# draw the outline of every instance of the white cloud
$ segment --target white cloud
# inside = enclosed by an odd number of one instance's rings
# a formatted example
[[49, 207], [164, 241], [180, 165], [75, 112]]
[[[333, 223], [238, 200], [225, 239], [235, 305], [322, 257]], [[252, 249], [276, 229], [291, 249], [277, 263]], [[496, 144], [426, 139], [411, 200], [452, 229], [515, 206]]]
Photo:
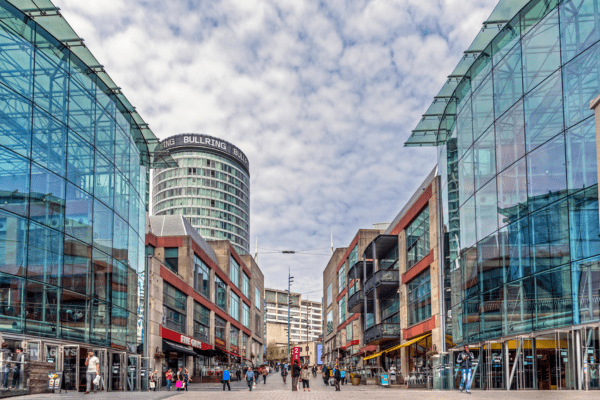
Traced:
[[251, 164], [251, 221], [252, 247], [256, 236], [262, 249], [310, 250], [311, 255], [286, 256], [265, 251], [258, 258], [268, 286], [284, 288], [288, 264], [295, 270], [297, 292], [311, 292], [311, 298], [320, 299], [321, 273], [327, 262], [331, 230], [337, 247], [347, 246], [359, 228], [369, 228], [373, 222], [391, 221], [435, 163], [435, 150], [403, 148], [405, 140], [490, 13], [497, 0], [331, 0], [323, 3], [312, 0], [218, 0], [199, 2], [176, 0], [161, 2], [110, 0], [86, 3], [79, 0], [55, 0], [62, 13], [160, 138], [183, 132], [202, 132], [229, 140], [244, 150]]

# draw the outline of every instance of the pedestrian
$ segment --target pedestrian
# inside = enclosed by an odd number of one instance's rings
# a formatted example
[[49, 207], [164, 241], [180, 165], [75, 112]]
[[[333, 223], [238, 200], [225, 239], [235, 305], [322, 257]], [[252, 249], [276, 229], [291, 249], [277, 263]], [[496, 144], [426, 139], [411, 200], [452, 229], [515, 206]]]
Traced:
[[342, 368], [340, 372], [341, 378], [341, 384], [343, 385], [345, 384], [346, 374], [345, 368], [343, 368], [343, 370]]
[[390, 368], [389, 373], [390, 377], [390, 381], [391, 385], [395, 385], [396, 379], [396, 369], [395, 365], [392, 365]]
[[157, 381], [157, 377], [158, 373], [156, 369], [150, 374], [150, 380], [148, 392], [149, 391], [153, 390], [156, 391]]
[[254, 373], [251, 367], [249, 365], [246, 373], [245, 376], [249, 389], [251, 392], [254, 385]]
[[173, 377], [173, 374], [171, 369], [167, 369], [169, 370], [165, 373], [166, 384], [167, 386], [167, 390], [170, 391], [171, 389]]
[[286, 368], [281, 368], [281, 374], [283, 381], [284, 384], [286, 384], [286, 379], [288, 375], [288, 372]]
[[308, 370], [308, 365], [304, 365], [301, 372], [301, 377], [303, 389], [304, 392], [308, 388], [309, 393], [310, 391], [309, 382], [311, 373], [309, 369]]
[[316, 377], [317, 375], [317, 369], [316, 365], [313, 365], [312, 370], [313, 377]]
[[268, 373], [268, 368], [269, 367], [265, 366], [262, 371], [263, 382], [266, 386], [266, 382], [267, 378], [269, 371]]
[[191, 379], [189, 376], [189, 371], [186, 366], [186, 369], [185, 367], [183, 375], [184, 381], [185, 391], [188, 391], [188, 385], [191, 380]]
[[340, 368], [336, 365], [334, 368], [334, 374], [333, 374], [335, 386], [335, 391], [340, 391], [341, 372]]
[[183, 390], [183, 376], [182, 367], [179, 367], [176, 374], [176, 387], [177, 391], [180, 391], [182, 388]]
[[[93, 351], [91, 349], [88, 353], [88, 356], [85, 362], [85, 366], [87, 366], [86, 375], [86, 389], [85, 394], [88, 394], [90, 392], [92, 384], [94, 385], [94, 393], [97, 393], [98, 386], [93, 382], [99, 372], [100, 363], [98, 357], [95, 356]], [[16, 386], [15, 383], [16, 372], [13, 378], [13, 387]], [[17, 348], [17, 354], [20, 354], [19, 349], [21, 348]]]
[[293, 365], [292, 368], [292, 391], [298, 391], [299, 389], [299, 382], [301, 370], [298, 360], [295, 360]]
[[8, 389], [8, 380], [10, 372], [10, 364], [13, 360], [11, 351], [10, 351], [6, 342], [3, 342], [0, 346], [0, 369], [1, 375], [2, 389]]
[[462, 377], [460, 385], [460, 393], [465, 389], [467, 394], [470, 394], [471, 381], [472, 373], [472, 365], [474, 358], [473, 353], [469, 351], [468, 345], [465, 345], [463, 351], [458, 355], [457, 360], [457, 364], [459, 362], [462, 373]]
[[238, 382], [242, 381], [241, 380], [241, 373], [242, 375], [241, 367], [236, 369], [236, 377]]
[[324, 382], [324, 383], [327, 387], [329, 384], [329, 371], [326, 365], [324, 365], [322, 370], [322, 374]]
[[225, 387], [227, 386], [229, 392], [231, 390], [230, 385], [230, 380], [231, 378], [229, 370], [225, 367], [223, 371], [222, 379], [223, 385], [223, 391], [225, 391]]

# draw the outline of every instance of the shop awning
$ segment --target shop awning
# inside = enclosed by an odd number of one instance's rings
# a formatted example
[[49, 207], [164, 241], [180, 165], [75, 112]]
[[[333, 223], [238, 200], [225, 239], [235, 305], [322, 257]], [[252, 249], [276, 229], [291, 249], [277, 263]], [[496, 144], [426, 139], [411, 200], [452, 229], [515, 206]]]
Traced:
[[363, 362], [364, 361], [380, 356], [381, 354], [388, 353], [413, 344], [420, 341], [421, 340], [426, 338], [431, 335], [431, 333], [427, 333], [427, 334], [420, 336], [402, 344], [397, 345], [388, 349], [379, 352], [363, 358]]
[[180, 344], [163, 339], [162, 343], [163, 351], [170, 351], [184, 354], [192, 356], [197, 356], [197, 353], [189, 346], [182, 345]]

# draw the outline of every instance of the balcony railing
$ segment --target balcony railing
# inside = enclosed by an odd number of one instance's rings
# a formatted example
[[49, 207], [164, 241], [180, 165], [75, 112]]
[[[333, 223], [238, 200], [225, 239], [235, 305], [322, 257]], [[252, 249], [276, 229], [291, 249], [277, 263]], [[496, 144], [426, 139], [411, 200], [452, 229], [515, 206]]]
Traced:
[[395, 269], [389, 270], [380, 270], [367, 279], [364, 286], [364, 290], [367, 295], [371, 293], [375, 288], [381, 288], [379, 295], [387, 294], [387, 292], [396, 288], [399, 284], [399, 270]]
[[357, 313], [361, 312], [364, 307], [364, 292], [361, 290], [357, 290], [353, 295], [348, 298], [347, 306], [349, 311], [353, 313]]
[[400, 323], [382, 323], [374, 326], [366, 330], [364, 334], [364, 344], [377, 344], [382, 341], [386, 339], [399, 339], [401, 335]]

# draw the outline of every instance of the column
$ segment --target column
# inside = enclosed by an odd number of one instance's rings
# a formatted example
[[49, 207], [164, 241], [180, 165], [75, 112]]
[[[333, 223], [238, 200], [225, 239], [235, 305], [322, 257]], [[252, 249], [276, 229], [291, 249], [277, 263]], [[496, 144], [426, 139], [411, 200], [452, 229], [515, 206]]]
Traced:
[[[590, 102], [590, 109], [593, 109], [595, 113], [596, 139], [597, 153], [597, 160], [600, 160], [600, 95], [599, 95]], [[600, 165], [598, 170], [598, 174], [600, 178]]]

